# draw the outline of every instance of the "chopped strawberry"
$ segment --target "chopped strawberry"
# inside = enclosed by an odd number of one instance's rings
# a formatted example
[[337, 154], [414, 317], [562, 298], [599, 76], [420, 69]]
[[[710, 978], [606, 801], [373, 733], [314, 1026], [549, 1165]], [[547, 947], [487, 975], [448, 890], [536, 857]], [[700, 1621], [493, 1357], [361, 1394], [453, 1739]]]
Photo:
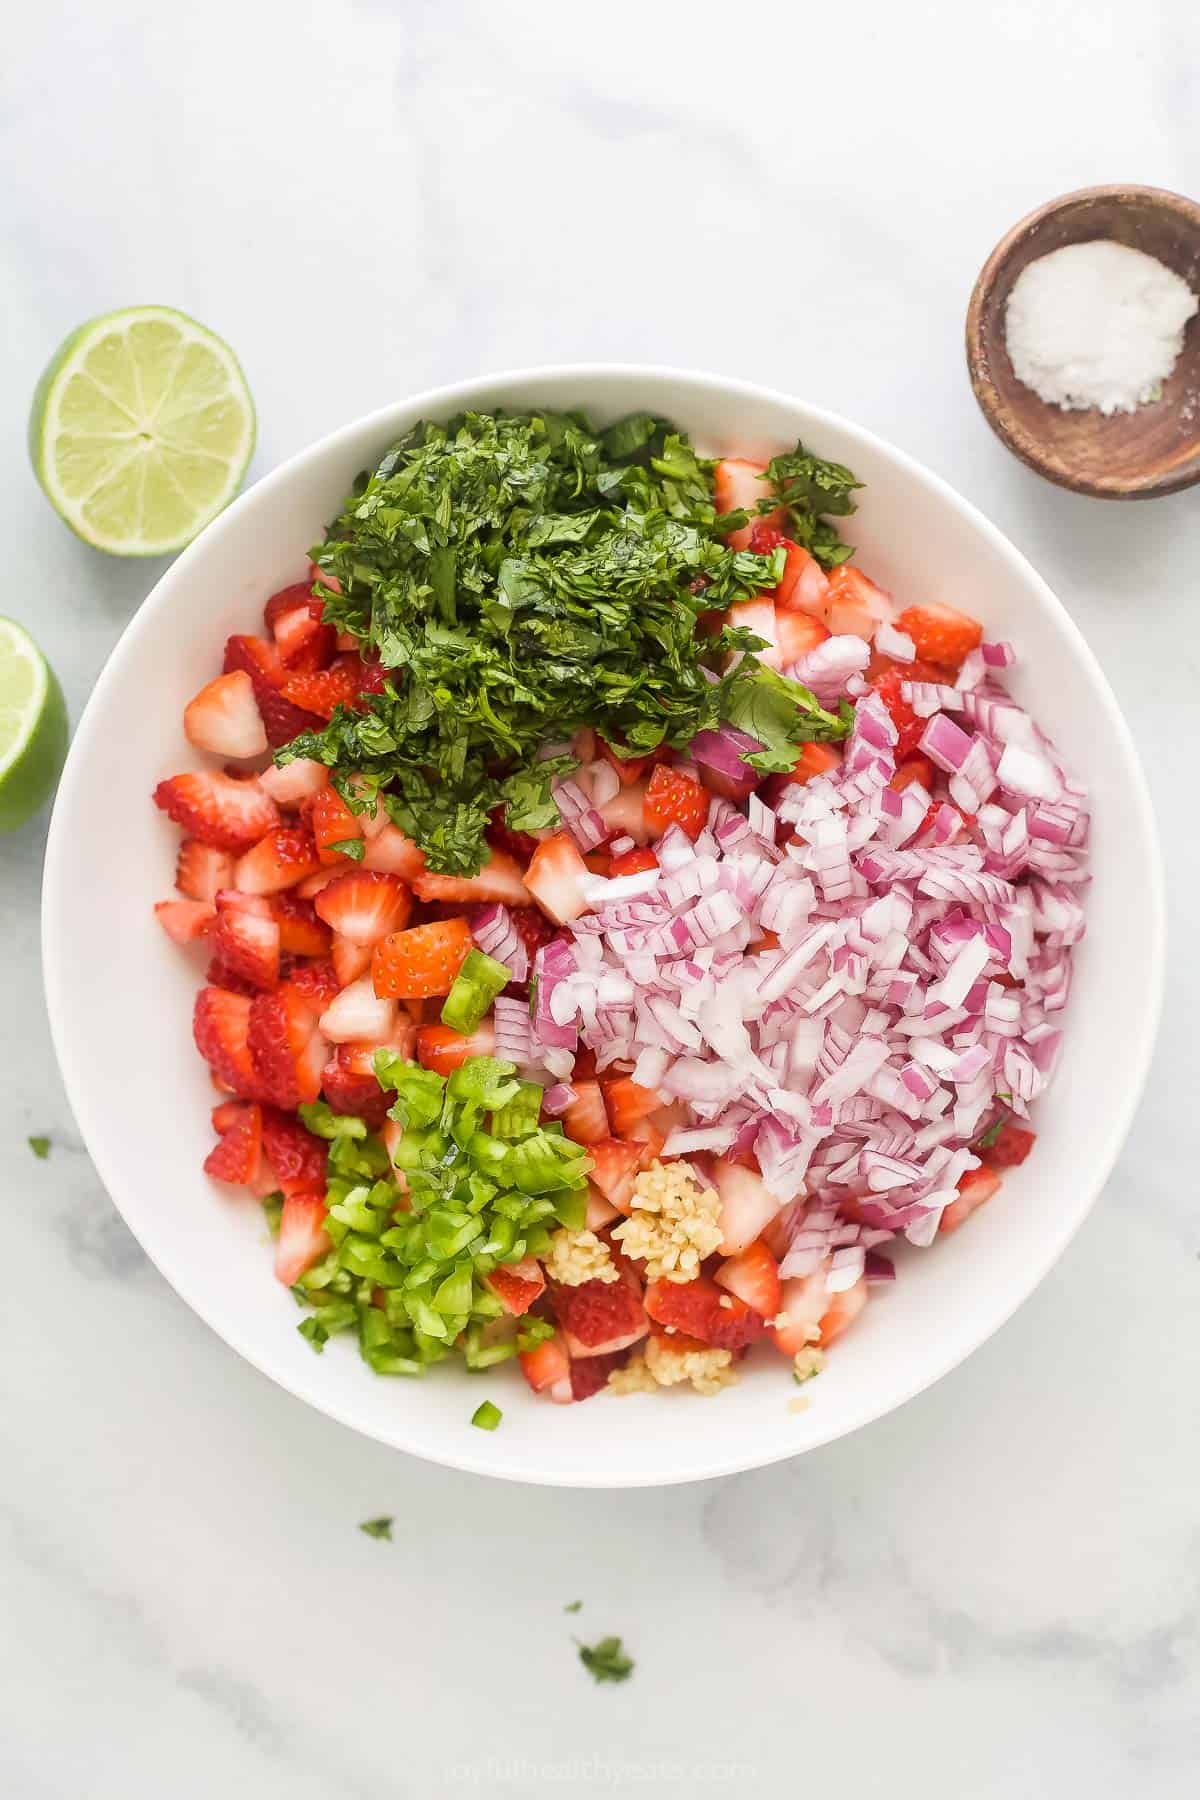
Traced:
[[425, 869], [425, 858], [418, 846], [389, 821], [385, 821], [380, 830], [368, 840], [363, 867], [397, 875], [410, 883]]
[[329, 1145], [305, 1128], [297, 1117], [268, 1105], [262, 1109], [262, 1150], [283, 1192], [324, 1189]]
[[273, 765], [263, 771], [259, 778], [261, 784], [281, 808], [296, 808], [329, 784], [329, 771], [324, 764], [311, 759], [297, 757], [293, 761], [280, 765]]
[[217, 849], [239, 851], [247, 849], [280, 821], [278, 808], [255, 780], [236, 780], [212, 770], [187, 772], [159, 782], [153, 796], [156, 805], [191, 836]]
[[938, 664], [940, 668], [957, 672], [969, 652], [978, 647], [982, 640], [983, 628], [978, 621], [952, 607], [937, 602], [907, 608], [896, 621], [898, 629], [911, 637], [918, 657]]
[[635, 1286], [622, 1281], [610, 1282], [593, 1279], [576, 1286], [556, 1287], [553, 1301], [556, 1317], [565, 1334], [568, 1350], [572, 1357], [608, 1354], [623, 1349], [645, 1336], [649, 1327], [644, 1307]]
[[538, 840], [529, 833], [510, 830], [506, 824], [507, 808], [502, 803], [491, 811], [485, 833], [486, 839], [493, 850], [503, 852], [512, 857], [523, 867], [528, 861], [536, 848]]
[[803, 612], [776, 609], [776, 640], [780, 651], [782, 668], [786, 669], [814, 650], [831, 635], [820, 621]]
[[699, 835], [707, 820], [711, 798], [700, 784], [678, 770], [659, 765], [652, 775], [646, 792], [645, 815], [647, 826], [653, 836], [661, 836], [672, 824], [677, 825], [694, 841]]
[[256, 704], [252, 681], [244, 670], [236, 670], [208, 682], [185, 708], [183, 718], [185, 735], [196, 748], [222, 757], [248, 758], [260, 755], [267, 750], [266, 733]]
[[193, 942], [208, 935], [215, 917], [215, 908], [211, 901], [181, 899], [156, 903], [154, 907], [155, 917], [171, 939], [181, 945]]
[[252, 1002], [249, 998], [215, 986], [207, 986], [199, 990], [194, 1007], [193, 1030], [196, 1047], [228, 1091], [252, 1100], [261, 1097], [262, 1084], [251, 1057], [248, 1038]]
[[473, 944], [470, 926], [465, 918], [436, 921], [392, 934], [374, 947], [372, 966], [376, 993], [382, 996], [408, 999], [447, 994]]
[[946, 1234], [953, 1232], [980, 1206], [989, 1200], [1001, 1186], [1002, 1176], [992, 1168], [982, 1166], [966, 1173], [958, 1183], [958, 1198], [944, 1208], [939, 1224], [939, 1233]]
[[722, 1158], [713, 1164], [713, 1179], [721, 1201], [720, 1221], [723, 1234], [719, 1252], [726, 1257], [736, 1255], [753, 1242], [779, 1211], [780, 1203], [761, 1178], [750, 1169]]
[[604, 1077], [601, 1083], [613, 1136], [625, 1138], [636, 1123], [650, 1116], [662, 1105], [661, 1098], [655, 1091], [637, 1083], [630, 1076]]
[[751, 515], [751, 523], [727, 534], [727, 541], [733, 549], [743, 550], [750, 547], [752, 531], [767, 526], [782, 528], [786, 515], [778, 508], [765, 515], [757, 515], [758, 501], [771, 498], [772, 490], [766, 478], [766, 464], [739, 458], [726, 458], [717, 464], [714, 474], [714, 501], [719, 515], [746, 509]]
[[277, 826], [265, 834], [258, 844], [239, 858], [235, 870], [234, 884], [245, 893], [271, 895], [294, 886], [319, 868], [315, 844], [309, 831], [299, 826]]
[[275, 1276], [286, 1286], [291, 1286], [329, 1251], [330, 1243], [325, 1227], [327, 1212], [324, 1192], [299, 1192], [286, 1195], [281, 1213], [275, 1261]]
[[640, 1144], [624, 1142], [610, 1137], [589, 1143], [588, 1150], [592, 1163], [591, 1181], [607, 1200], [621, 1212], [628, 1213], [631, 1203], [636, 1175], [642, 1163], [643, 1149]]
[[288, 675], [282, 685], [282, 696], [296, 707], [327, 720], [331, 718], [338, 704], [349, 705], [360, 692], [362, 669], [357, 655], [338, 656], [328, 669]]
[[208, 985], [225, 990], [231, 993], [251, 998], [262, 990], [254, 983], [250, 982], [230, 968], [218, 957], [210, 959], [205, 978]]
[[396, 876], [379, 872], [357, 869], [342, 875], [321, 889], [314, 902], [316, 912], [340, 937], [358, 946], [370, 947], [392, 932], [403, 930], [411, 914], [412, 898], [410, 891]]
[[308, 821], [321, 863], [349, 866], [354, 859], [331, 847], [335, 844], [363, 839], [363, 817], [354, 813], [334, 787], [328, 785], [323, 787], [312, 796], [307, 809]]
[[766, 1320], [772, 1320], [780, 1310], [781, 1288], [778, 1263], [763, 1241], [759, 1238], [721, 1266], [714, 1278], [717, 1284], [743, 1301]]
[[427, 870], [415, 876], [412, 885], [415, 893], [421, 901], [460, 904], [499, 902], [512, 906], [528, 905], [531, 896], [522, 877], [521, 870], [514, 858], [502, 850], [494, 850], [477, 875], [466, 877], [451, 876]]
[[765, 1327], [763, 1318], [743, 1300], [733, 1295], [725, 1295], [708, 1276], [700, 1276], [684, 1284], [661, 1279], [650, 1282], [645, 1290], [645, 1308], [650, 1318], [711, 1346], [734, 1350], [742, 1348], [763, 1334]]
[[396, 1004], [394, 1000], [377, 996], [369, 974], [364, 974], [343, 988], [320, 1016], [319, 1025], [321, 1032], [334, 1043], [352, 1043], [360, 1041], [382, 1043], [387, 1041], [396, 1024]]
[[899, 764], [889, 786], [896, 791], [901, 791], [914, 783], [919, 783], [928, 792], [932, 792], [934, 781], [934, 767], [924, 755], [912, 755]]
[[779, 643], [779, 618], [783, 617], [782, 610], [777, 619], [776, 609], [770, 595], [760, 595], [751, 599], [735, 602], [726, 612], [723, 623], [732, 628], [747, 630], [763, 641], [765, 647], [753, 651], [731, 650], [727, 657], [727, 667], [732, 667], [748, 655], [768, 669], [780, 670], [784, 659]]
[[295, 956], [324, 958], [329, 955], [331, 935], [327, 927], [317, 916], [312, 903], [300, 897], [291, 889], [272, 896], [271, 912], [280, 929], [280, 952]]
[[263, 639], [244, 635], [236, 635], [227, 640], [224, 656], [224, 673], [240, 669], [249, 674], [270, 747], [277, 748], [286, 744], [302, 732], [320, 729], [322, 722], [319, 717], [292, 704], [280, 691], [283, 673], [277, 650]]
[[830, 592], [829, 578], [821, 566], [807, 550], [789, 540], [783, 539], [788, 551], [784, 574], [775, 590], [775, 602], [778, 611], [803, 613], [823, 621], [829, 604]]
[[582, 895], [581, 884], [591, 878], [577, 846], [567, 832], [563, 831], [554, 834], [539, 845], [525, 873], [525, 885], [544, 912], [559, 925], [579, 916], [589, 908]]
[[[315, 598], [301, 585], [278, 594], [268, 602], [265, 616], [274, 636], [282, 664], [290, 672], [310, 672], [327, 667], [336, 652], [337, 633], [333, 628], [323, 623], [323, 603]], [[274, 612], [272, 625], [272, 607], [284, 594], [293, 596], [291, 603], [281, 606]]]
[[832, 571], [829, 577], [825, 619], [830, 631], [836, 635], [855, 635], [871, 643], [880, 624], [888, 622], [893, 618], [893, 607], [888, 595], [853, 565], [844, 563]]
[[628, 1139], [629, 1143], [636, 1143], [639, 1148], [639, 1168], [647, 1168], [661, 1153], [666, 1141], [666, 1136], [649, 1118], [640, 1120], [629, 1128]]
[[759, 555], [768, 555], [787, 541], [781, 528], [777, 525], [768, 523], [764, 520], [758, 519], [751, 523], [749, 541], [747, 547], [752, 553]]
[[561, 1120], [565, 1135], [576, 1143], [588, 1145], [610, 1137], [611, 1129], [600, 1084], [596, 1081], [576, 1081], [571, 1083], [576, 1097], [562, 1115]]
[[638, 845], [646, 845], [651, 835], [645, 813], [647, 781], [639, 780], [620, 791], [597, 808], [612, 837], [629, 836]]
[[844, 1331], [865, 1305], [867, 1292], [865, 1280], [860, 1279], [852, 1289], [839, 1293], [829, 1293], [826, 1268], [822, 1266], [808, 1276], [790, 1278], [781, 1284], [780, 1307], [769, 1333], [772, 1343], [784, 1356], [793, 1357], [809, 1347], [826, 1347]]
[[441, 1024], [421, 1024], [416, 1033], [416, 1056], [422, 1066], [442, 1075], [447, 1075], [471, 1057], [494, 1054], [495, 1032], [491, 1021], [485, 1020], [473, 1033], [466, 1035]]
[[1036, 1134], [1010, 1120], [1006, 1120], [993, 1140], [981, 1152], [984, 1161], [992, 1170], [1018, 1166], [1024, 1162], [1030, 1153], [1036, 1140]]
[[601, 737], [597, 742], [600, 753], [617, 774], [623, 787], [632, 785], [645, 773], [650, 761], [649, 756], [621, 756], [616, 749]]
[[875, 676], [870, 685], [882, 700], [898, 732], [898, 740], [893, 750], [898, 764], [910, 758], [916, 750], [928, 722], [915, 713], [910, 702], [903, 698], [902, 684], [907, 681], [940, 681], [942, 672], [920, 661], [909, 664], [894, 664]]
[[194, 900], [213, 900], [220, 889], [232, 886], [233, 857], [226, 852], [192, 838], [185, 838], [180, 845], [176, 866], [176, 887], [180, 893]]
[[266, 630], [274, 636], [281, 616], [302, 606], [307, 608], [311, 603], [317, 607], [317, 616], [321, 617], [324, 604], [313, 596], [311, 582], [301, 581], [290, 585], [272, 594], [265, 603], [263, 615]]
[[335, 934], [332, 940], [330, 955], [339, 986], [345, 987], [355, 981], [371, 967], [372, 947], [353, 943], [348, 939]]
[[570, 1367], [571, 1394], [573, 1401], [583, 1401], [605, 1388], [610, 1374], [615, 1369], [623, 1366], [629, 1358], [630, 1348], [623, 1349], [601, 1354], [592, 1354], [586, 1357], [572, 1357]]
[[235, 1099], [229, 1099], [212, 1108], [211, 1121], [214, 1131], [221, 1137], [231, 1130], [249, 1103]]
[[224, 891], [218, 901], [216, 918], [211, 933], [213, 955], [225, 969], [260, 988], [273, 988], [279, 979], [280, 929], [274, 919], [225, 900]]
[[509, 1314], [519, 1317], [526, 1313], [543, 1292], [546, 1285], [544, 1273], [536, 1259], [529, 1257], [514, 1264], [500, 1264], [488, 1275], [484, 1277], [484, 1284], [500, 1301]]
[[515, 929], [526, 950], [532, 967], [538, 950], [554, 939], [557, 934], [553, 924], [537, 906], [526, 906], [512, 909], [511, 915]]
[[610, 868], [610, 875], [614, 878], [650, 871], [659, 867], [658, 859], [654, 852], [647, 847], [636, 847], [612, 858]]
[[[341, 985], [331, 964], [324, 961], [314, 961], [297, 967], [289, 977], [289, 984], [294, 991], [311, 1005], [319, 1014], [336, 995]], [[281, 924], [281, 939], [284, 928]]]
[[868, 1297], [868, 1288], [865, 1279], [861, 1278], [852, 1288], [829, 1295], [829, 1302], [821, 1318], [819, 1328], [820, 1332], [819, 1347], [826, 1349], [846, 1331], [866, 1305]]
[[255, 1181], [259, 1171], [263, 1134], [263, 1115], [260, 1105], [253, 1103], [237, 1107], [236, 1116], [230, 1117], [223, 1108], [215, 1109], [223, 1113], [229, 1122], [221, 1132], [218, 1144], [209, 1153], [204, 1163], [205, 1172], [217, 1179], [236, 1184], [247, 1184]]
[[570, 1362], [565, 1339], [560, 1331], [544, 1340], [531, 1350], [519, 1352], [519, 1360], [527, 1382], [535, 1392], [547, 1392], [554, 1403], [569, 1403], [573, 1399]]
[[252, 1063], [261, 1092], [274, 1104], [289, 1110], [319, 1097], [321, 1072], [326, 1056], [326, 1042], [317, 1031], [313, 1012], [305, 998], [284, 985], [270, 992], [259, 994], [250, 1002], [248, 1038]]
[[840, 765], [841, 757], [839, 752], [830, 745], [810, 742], [801, 745], [796, 761], [791, 770], [780, 778], [785, 784], [802, 785], [820, 775], [827, 775]]
[[333, 1111], [341, 1115], [361, 1117], [373, 1131], [381, 1129], [386, 1118], [390, 1096], [382, 1091], [372, 1069], [364, 1073], [357, 1065], [359, 1060], [355, 1046], [342, 1044], [325, 1064], [321, 1073], [321, 1087], [325, 1100]]

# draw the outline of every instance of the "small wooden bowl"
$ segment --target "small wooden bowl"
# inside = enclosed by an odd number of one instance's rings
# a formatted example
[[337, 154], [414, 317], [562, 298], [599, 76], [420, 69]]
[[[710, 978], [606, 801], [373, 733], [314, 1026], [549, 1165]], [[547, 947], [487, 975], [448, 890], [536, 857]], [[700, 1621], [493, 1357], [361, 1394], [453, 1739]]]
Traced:
[[1065, 411], [1042, 400], [1016, 377], [1006, 349], [1005, 319], [1008, 297], [1018, 276], [1030, 262], [1065, 245], [1104, 237], [1148, 253], [1178, 273], [1200, 294], [1200, 205], [1178, 194], [1149, 187], [1103, 186], [1078, 190], [1051, 202], [1026, 217], [1005, 236], [984, 265], [971, 296], [966, 325], [967, 360], [974, 392], [990, 425], [1005, 444], [1031, 468], [1059, 485], [1098, 498], [1140, 499], [1169, 493], [1200, 482], [1200, 312], [1189, 321], [1182, 351], [1158, 401], [1107, 417], [1095, 410]]

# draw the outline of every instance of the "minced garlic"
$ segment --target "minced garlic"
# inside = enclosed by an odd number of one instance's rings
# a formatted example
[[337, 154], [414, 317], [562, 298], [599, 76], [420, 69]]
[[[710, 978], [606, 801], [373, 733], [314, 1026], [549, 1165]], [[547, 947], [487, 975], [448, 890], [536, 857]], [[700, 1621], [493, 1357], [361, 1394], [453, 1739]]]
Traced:
[[814, 1347], [809, 1347], [797, 1353], [794, 1358], [793, 1367], [794, 1379], [799, 1383], [804, 1383], [820, 1373], [824, 1365], [824, 1357], [822, 1351]]
[[679, 1161], [665, 1165], [655, 1160], [635, 1181], [629, 1216], [612, 1233], [628, 1256], [644, 1263], [647, 1278], [686, 1282], [699, 1276], [701, 1262], [718, 1248], [723, 1235], [719, 1221], [720, 1201], [716, 1189], [701, 1187], [688, 1163]]
[[549, 1249], [543, 1260], [547, 1274], [556, 1282], [570, 1286], [579, 1286], [593, 1279], [606, 1283], [618, 1281], [619, 1273], [612, 1259], [607, 1245], [591, 1230], [572, 1231], [564, 1228], [552, 1233]]
[[611, 1371], [608, 1386], [620, 1394], [655, 1391], [688, 1382], [696, 1392], [706, 1395], [714, 1394], [737, 1382], [738, 1376], [731, 1350], [697, 1345], [689, 1339], [677, 1346], [656, 1335], [646, 1340], [642, 1354], [635, 1356], [621, 1368]]

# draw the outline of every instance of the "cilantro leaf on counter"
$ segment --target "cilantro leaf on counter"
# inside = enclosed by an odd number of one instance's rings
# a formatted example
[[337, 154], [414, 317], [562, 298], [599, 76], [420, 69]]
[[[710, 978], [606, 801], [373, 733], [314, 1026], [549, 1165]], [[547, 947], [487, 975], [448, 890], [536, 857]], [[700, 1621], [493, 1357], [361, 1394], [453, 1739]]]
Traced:
[[583, 1604], [581, 1600], [576, 1600], [565, 1605], [563, 1611], [569, 1613], [578, 1613], [581, 1609]]
[[612, 1636], [601, 1640], [593, 1646], [578, 1645], [579, 1659], [598, 1683], [606, 1681], [620, 1682], [626, 1680], [634, 1669], [634, 1661], [623, 1651], [621, 1637]]
[[[551, 783], [575, 766], [568, 740], [585, 725], [636, 754], [687, 746], [694, 734], [747, 713], [758, 665], [745, 656], [722, 674], [726, 652], [760, 642], [744, 629], [697, 636], [697, 619], [775, 586], [783, 571], [783, 551], [760, 555], [725, 545], [712, 497], [712, 468], [667, 421], [639, 412], [596, 432], [582, 414], [465, 414], [445, 424], [419, 423], [359, 483], [313, 555], [326, 620], [355, 636], [388, 673], [382, 691], [361, 697], [361, 712], [341, 705], [323, 729], [303, 734], [278, 753], [279, 762], [310, 756], [333, 770], [333, 783], [355, 813], [382, 801], [393, 823], [421, 846], [432, 870], [474, 874], [486, 856], [485, 828], [497, 806], [512, 830], [535, 831], [559, 825]], [[811, 519], [803, 541], [820, 542], [816, 506], [835, 513], [851, 509], [849, 472], [807, 456], [800, 448], [777, 461], [790, 506]], [[845, 735], [845, 725], [810, 702], [775, 711], [768, 749], [780, 768], [781, 744]], [[545, 745], [563, 745], [560, 755], [538, 760]]]
[[812, 456], [799, 442], [794, 451], [773, 458], [766, 469], [779, 499], [760, 502], [760, 510], [768, 511], [781, 502], [788, 513], [788, 534], [807, 549], [825, 568], [833, 568], [853, 555], [853, 547], [844, 543], [825, 515], [845, 516], [857, 510], [851, 495], [861, 485], [847, 467]]
[[27, 1138], [30, 1150], [39, 1160], [46, 1160], [50, 1155], [51, 1141], [48, 1135], [34, 1135]]
[[384, 1515], [361, 1522], [359, 1526], [360, 1531], [373, 1538], [392, 1541], [392, 1528], [394, 1521], [393, 1517]]

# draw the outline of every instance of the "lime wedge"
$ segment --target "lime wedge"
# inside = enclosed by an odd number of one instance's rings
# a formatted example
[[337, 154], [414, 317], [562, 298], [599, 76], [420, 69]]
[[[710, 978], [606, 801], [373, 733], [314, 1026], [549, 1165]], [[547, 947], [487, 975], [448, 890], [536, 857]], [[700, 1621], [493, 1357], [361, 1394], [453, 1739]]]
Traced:
[[59, 683], [32, 639], [14, 622], [0, 616], [0, 833], [14, 830], [32, 816], [51, 794], [63, 767], [68, 743], [67, 713]]
[[64, 341], [37, 384], [30, 417], [29, 446], [35, 473], [52, 505], [73, 531], [95, 548], [121, 556], [155, 556], [181, 549], [229, 502], [239, 487], [253, 449], [255, 430], [254, 406], [236, 357], [222, 340], [186, 315], [163, 306], [140, 306], [111, 313], [84, 323]]

